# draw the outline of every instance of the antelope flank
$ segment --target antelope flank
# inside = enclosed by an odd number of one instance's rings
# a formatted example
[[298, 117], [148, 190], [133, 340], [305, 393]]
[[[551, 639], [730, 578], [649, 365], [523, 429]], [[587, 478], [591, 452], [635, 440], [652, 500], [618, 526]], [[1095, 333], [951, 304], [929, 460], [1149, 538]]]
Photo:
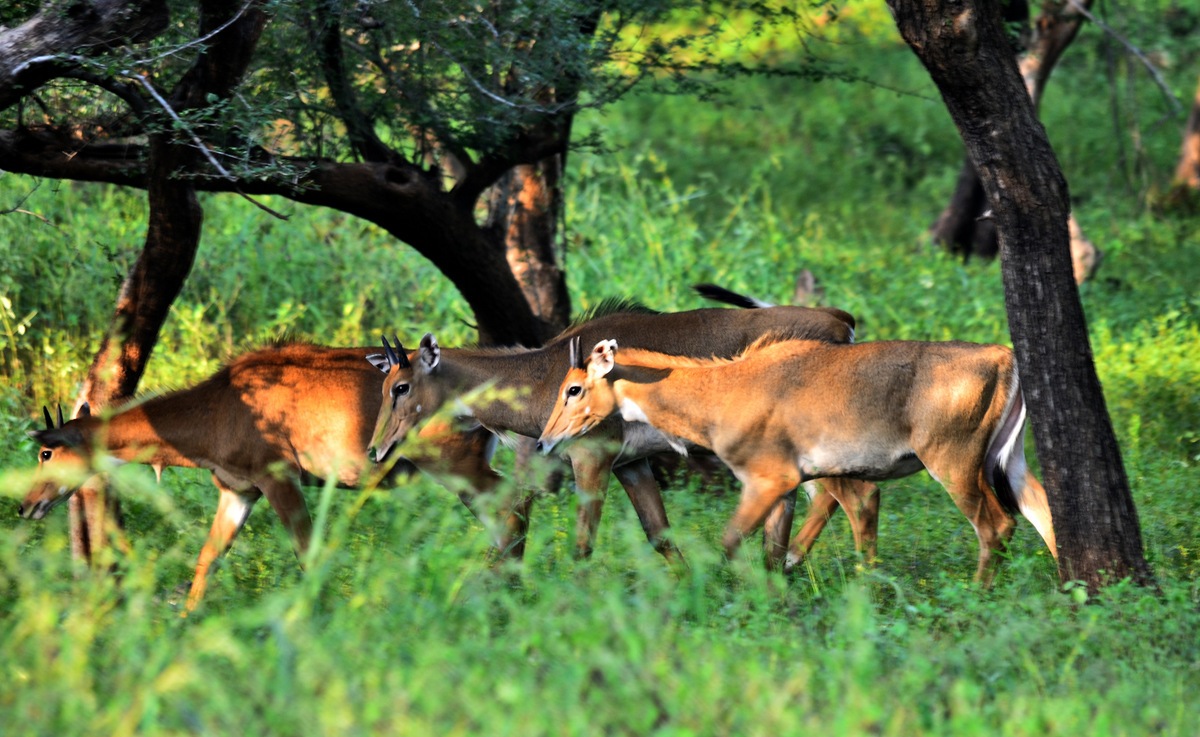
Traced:
[[[206, 588], [208, 571], [214, 560], [231, 545], [258, 500], [264, 495], [287, 529], [298, 554], [307, 550], [312, 522], [298, 485], [302, 474], [334, 479], [341, 485], [359, 485], [375, 469], [366, 452], [383, 377], [368, 361], [369, 348], [328, 348], [304, 344], [288, 344], [244, 354], [201, 383], [189, 388], [133, 402], [104, 417], [93, 415], [85, 408], [76, 419], [54, 425], [46, 411], [47, 428], [29, 433], [40, 443], [38, 474], [19, 511], [24, 518], [39, 519], [74, 492], [81, 478], [95, 472], [97, 455], [151, 465], [158, 471], [167, 466], [208, 468], [221, 496], [209, 535], [201, 551], [187, 602], [188, 611], [198, 604]], [[490, 488], [498, 476], [487, 463], [491, 437], [485, 433], [465, 433], [440, 441], [435, 455], [410, 459], [425, 471], [468, 478], [476, 488]]]
[[[669, 438], [713, 449], [744, 485], [740, 503], [724, 534], [724, 548], [731, 556], [745, 536], [762, 523], [773, 506], [801, 481], [828, 476], [880, 480], [904, 477], [924, 468], [943, 485], [972, 524], [981, 544], [976, 579], [990, 582], [992, 554], [1003, 548], [1015, 528], [1012, 513], [1019, 509], [1034, 525], [1053, 554], [1057, 554], [1045, 490], [1026, 468], [1023, 446], [1024, 408], [1011, 351], [1001, 346], [963, 343], [883, 342], [844, 345], [803, 340], [758, 342], [733, 359], [694, 359], [619, 347], [615, 340], [602, 340], [584, 360], [571, 365], [559, 391], [557, 403], [538, 442], [541, 450], [548, 453], [558, 442], [588, 433], [616, 414], [630, 422], [647, 422]], [[795, 564], [795, 550], [788, 557], [788, 566]]]
[[[519, 401], [486, 401], [454, 409], [459, 415], [489, 430], [537, 437], [555, 407], [560, 369], [580, 342], [616, 335], [628, 344], [679, 355], [734, 355], [765, 335], [845, 343], [852, 339], [854, 320], [848, 313], [831, 308], [775, 307], [739, 310], [709, 308], [676, 313], [656, 313], [627, 304], [610, 306], [611, 311], [574, 326], [537, 349], [442, 349], [429, 333], [411, 355], [402, 350], [387, 352], [378, 367], [387, 373], [379, 415], [371, 445], [375, 452], [386, 454], [412, 430], [440, 410], [485, 385], [520, 397]], [[577, 444], [568, 453], [581, 499], [577, 527], [576, 548], [578, 556], [590, 556], [611, 468], [632, 501], [648, 539], [666, 556], [675, 553], [664, 534], [669, 526], [659, 490], [646, 460], [651, 454], [683, 448], [672, 439], [643, 424], [615, 418], [593, 434], [596, 442]], [[820, 491], [795, 546], [807, 550], [839, 501], [850, 517], [858, 544], [873, 550], [877, 510], [874, 485], [836, 479]], [[791, 525], [791, 504], [779, 505], [768, 524], [768, 562], [783, 558]], [[525, 497], [512, 512], [516, 518], [527, 519], [531, 501]]]

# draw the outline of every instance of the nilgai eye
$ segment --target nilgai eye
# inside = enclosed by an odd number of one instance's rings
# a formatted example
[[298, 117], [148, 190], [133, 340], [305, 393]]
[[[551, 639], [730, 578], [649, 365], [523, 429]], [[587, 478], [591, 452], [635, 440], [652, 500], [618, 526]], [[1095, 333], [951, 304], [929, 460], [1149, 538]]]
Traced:
[[52, 457], [53, 453], [49, 450], [41, 450], [40, 456], [42, 461], [49, 461]]
[[393, 386], [392, 391], [393, 397], [397, 397], [407, 395], [409, 391], [410, 387], [408, 384], [398, 384]]
[[567, 390], [567, 396], [570, 397], [578, 396], [581, 392], [581, 386], [577, 385], [571, 385]]

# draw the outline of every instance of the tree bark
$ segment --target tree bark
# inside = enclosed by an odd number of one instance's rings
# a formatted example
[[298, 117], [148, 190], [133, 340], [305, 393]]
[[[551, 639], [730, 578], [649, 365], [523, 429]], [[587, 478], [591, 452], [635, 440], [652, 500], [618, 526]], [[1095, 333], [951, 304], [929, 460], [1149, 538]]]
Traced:
[[150, 39], [166, 28], [169, 19], [166, 4], [161, 0], [52, 0], [28, 21], [15, 28], [7, 29], [0, 27], [0, 110], [6, 109], [24, 98], [28, 93], [59, 74], [61, 61], [56, 55], [72, 53], [84, 47], [91, 53], [127, 43]]
[[1183, 138], [1180, 157], [1174, 175], [1174, 186], [1178, 188], [1185, 188], [1195, 192], [1200, 191], [1200, 86], [1198, 86], [1193, 105], [1183, 131]]
[[[181, 291], [192, 266], [200, 240], [203, 213], [192, 181], [175, 175], [196, 167], [199, 154], [189, 141], [180, 141], [165, 135], [151, 136], [146, 176], [149, 209], [146, 239], [141, 253], [121, 287], [113, 320], [91, 365], [76, 404], [75, 414], [86, 400], [96, 410], [133, 397], [174, 300]], [[250, 57], [245, 47], [252, 49], [264, 26], [266, 18], [260, 7], [211, 0], [202, 5], [201, 35], [216, 29], [240, 15], [212, 40], [210, 50], [200, 56], [174, 90], [168, 104], [177, 112], [207, 104], [209, 94], [227, 98], [244, 72]], [[71, 549], [75, 557], [94, 563], [108, 540], [120, 535], [123, 524], [119, 503], [100, 483], [88, 482], [72, 497], [69, 508]]]
[[979, 174], [997, 227], [1008, 317], [1023, 388], [1049, 498], [1059, 549], [1059, 576], [1064, 580], [1083, 580], [1091, 589], [1129, 577], [1143, 585], [1154, 582], [1144, 556], [1138, 519], [1092, 357], [1083, 311], [1072, 275], [1068, 229], [1069, 197], [1066, 183], [1013, 58], [996, 3], [979, 0], [887, 0], [901, 34], [931, 74], [964, 141], [970, 159]]
[[[968, 157], [964, 162], [949, 203], [929, 230], [933, 240], [966, 257], [974, 256], [990, 260], [998, 254], [996, 227], [984, 216], [987, 206], [982, 186], [971, 162]], [[1028, 35], [1027, 49], [1019, 58], [1020, 72], [1036, 113], [1054, 66], [1075, 37], [1085, 18], [1072, 4], [1052, 1], [1046, 3]], [[1070, 218], [1071, 251], [1074, 278], [1079, 285], [1092, 276], [1100, 262], [1100, 252], [1085, 235], [1072, 214]], [[1090, 6], [1092, 0], [1079, 0], [1084, 9]]]
[[[558, 265], [555, 250], [563, 201], [561, 173], [566, 153], [558, 153], [532, 165], [518, 165], [501, 177], [488, 196], [488, 219], [484, 229], [504, 248], [507, 264], [529, 304], [537, 323], [538, 346], [565, 329], [570, 322], [571, 306], [564, 272]], [[518, 536], [526, 535], [534, 491], [539, 485], [533, 481], [531, 462], [536, 455], [534, 439], [518, 438], [516, 442], [514, 472], [521, 488], [528, 490], [518, 506], [521, 519], [512, 521]], [[547, 474], [540, 487], [542, 492], [553, 493], [559, 489], [565, 477], [565, 466], [557, 464]]]
[[544, 340], [554, 336], [569, 324], [571, 309], [564, 271], [559, 267], [555, 250], [560, 215], [562, 211], [561, 165], [564, 157], [560, 154], [547, 158], [534, 165], [519, 165], [503, 176], [491, 192], [489, 199], [489, 220], [486, 226], [504, 245], [506, 261], [539, 323], [540, 338]]

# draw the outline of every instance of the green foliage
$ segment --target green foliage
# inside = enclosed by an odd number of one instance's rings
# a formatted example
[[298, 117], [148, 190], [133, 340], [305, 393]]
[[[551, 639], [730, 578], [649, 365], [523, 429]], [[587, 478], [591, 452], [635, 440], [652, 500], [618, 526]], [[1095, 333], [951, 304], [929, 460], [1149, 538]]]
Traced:
[[[480, 556], [479, 532], [454, 509], [449, 495], [422, 484], [395, 494], [372, 496], [355, 516], [349, 498], [336, 496], [328, 534], [303, 579], [279, 571], [293, 565], [285, 544], [256, 528], [269, 522], [260, 511], [219, 573], [219, 583], [204, 611], [182, 621], [163, 597], [173, 580], [150, 574], [190, 555], [185, 545], [138, 539], [119, 592], [106, 578], [73, 579], [60, 543], [30, 546], [26, 527], [0, 539], [0, 581], [7, 593], [0, 631], [7, 646], [0, 708], [13, 735], [78, 728], [107, 733], [248, 732], [339, 734], [762, 734], [820, 728], [839, 734], [1187, 734], [1198, 713], [1189, 693], [1195, 688], [1194, 660], [1197, 592], [1193, 584], [1169, 583], [1162, 598], [1120, 586], [1082, 608], [1022, 563], [1011, 567], [996, 590], [986, 593], [943, 578], [924, 591], [885, 573], [854, 574], [853, 580], [825, 580], [824, 594], [765, 575], [749, 562], [726, 569], [698, 538], [683, 537], [695, 554], [689, 576], [676, 580], [645, 551], [626, 512], [609, 531], [604, 551], [591, 563], [536, 554], [519, 582], [488, 570]], [[553, 499], [538, 514], [543, 523], [560, 514]], [[554, 547], [544, 532], [535, 541], [537, 551]], [[330, 492], [316, 490], [314, 508]]]
[[[210, 93], [204, 105], [163, 100], [210, 41], [198, 28], [201, 18], [195, 5], [171, 0], [166, 7], [172, 20], [167, 30], [152, 40], [69, 56], [77, 72], [40, 87], [36, 96], [0, 112], [2, 127], [82, 130], [86, 141], [139, 139], [149, 133], [171, 131], [202, 140], [224, 169], [239, 177], [296, 183], [314, 160], [384, 159], [383, 146], [422, 166], [450, 160], [528, 162], [530, 145], [553, 145], [556, 132], [568, 130], [576, 112], [605, 107], [648, 79], [656, 89], [710, 95], [719, 90], [713, 82], [754, 72], [811, 80], [848, 74], [819, 53], [787, 54], [838, 16], [838, 8], [823, 2], [798, 7], [737, 0], [714, 5], [690, 0], [529, 1], [482, 4], [455, 0], [429, 4], [362, 0], [273, 0], [265, 4], [269, 20], [242, 82], [227, 99]], [[23, 2], [3, 13], [15, 23], [27, 20], [37, 6]], [[198, 178], [225, 176], [210, 170], [191, 174]]]
[[[1085, 230], [1107, 255], [1098, 279], [1082, 288], [1096, 361], [1137, 504], [1147, 555], [1162, 585], [1161, 595], [1120, 584], [1089, 601], [1084, 590], [1059, 584], [1053, 563], [1029, 525], [1022, 524], [991, 592], [969, 584], [977, 545], [972, 530], [937, 484], [923, 475], [884, 485], [878, 565], [861, 565], [843, 518], [834, 518], [802, 571], [790, 580], [761, 571], [753, 543], [733, 563], [720, 560], [717, 541], [737, 499], [679, 483], [665, 496], [674, 539], [689, 557], [690, 573], [676, 577], [649, 549], [620, 490], [612, 490], [593, 560], [571, 559], [575, 503], [568, 492], [537, 500], [525, 567], [490, 570], [485, 532], [448, 491], [423, 478], [382, 493], [307, 488], [321, 536], [303, 575], [272, 512], [261, 504], [213, 579], [203, 608], [185, 620], [176, 613], [216, 503], [204, 472], [169, 469], [160, 488], [147, 468], [122, 468], [120, 482], [132, 545], [115, 579], [79, 570], [69, 559], [65, 513], [34, 524], [0, 513], [0, 720], [5, 735], [81, 732], [103, 734], [639, 734], [670, 735], [818, 733], [900, 735], [1189, 735], [1198, 719], [1200, 525], [1191, 500], [1200, 483], [1200, 266], [1192, 253], [1200, 233], [1195, 218], [1144, 212], [1137, 187], [1127, 187], [1112, 129], [1077, 122], [1109, 119], [1096, 33], [1086, 28], [1056, 74], [1045, 112]], [[883, 11], [855, 3], [839, 9], [837, 38], [872, 85], [755, 78], [733, 91], [743, 103], [709, 107], [681, 98], [632, 97], [579, 125], [603, 131], [610, 153], [571, 154], [565, 261], [577, 313], [617, 295], [663, 310], [701, 306], [688, 286], [709, 280], [777, 302], [789, 302], [796, 272], [809, 268], [824, 288], [823, 302], [855, 313], [861, 339], [918, 338], [1008, 342], [997, 265], [958, 261], [926, 246], [923, 232], [952, 187], [962, 152], [957, 136], [915, 60], [898, 44]], [[445, 346], [471, 340], [470, 311], [441, 274], [385, 234], [345, 215], [269, 201], [292, 217], [282, 222], [231, 196], [206, 197], [202, 250], [142, 382], [147, 392], [194, 383], [235, 352], [284, 336], [330, 344], [374, 344], [382, 330], [412, 342], [432, 328]], [[42, 185], [2, 175], [0, 219], [0, 492], [11, 509], [27, 482], [35, 451], [24, 433], [38, 421], [40, 403], [69, 402], [108, 323], [117, 287], [142, 245], [145, 214], [142, 194], [83, 184]], [[1166, 180], [1179, 133], [1164, 126], [1144, 130], [1145, 177]], [[782, 40], [770, 54], [798, 54]]]

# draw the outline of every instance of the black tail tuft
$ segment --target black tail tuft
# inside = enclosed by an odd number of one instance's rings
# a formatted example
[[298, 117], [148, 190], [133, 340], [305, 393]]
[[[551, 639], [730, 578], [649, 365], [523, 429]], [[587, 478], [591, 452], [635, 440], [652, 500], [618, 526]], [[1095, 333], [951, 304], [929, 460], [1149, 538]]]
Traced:
[[752, 309], [769, 307], [774, 306], [769, 303], [746, 296], [713, 284], [695, 284], [693, 288], [698, 294], [707, 299], [726, 303], [743, 308]]
[[[996, 431], [985, 454], [983, 472], [985, 481], [993, 490], [1001, 506], [1012, 515], [1019, 510], [1018, 500], [1011, 484], [1005, 467], [1011, 462], [1012, 451], [1005, 453], [1006, 449], [1011, 449], [1013, 443], [1023, 443], [1024, 401], [1019, 387], [1014, 389], [1011, 399], [1002, 416], [1000, 426]], [[1023, 447], [1017, 446], [1021, 453], [1023, 458]]]
[[1013, 489], [1003, 468], [996, 468], [991, 478], [986, 479], [993, 490], [1000, 505], [1008, 514], [1013, 515], [1020, 513], [1020, 509]]

